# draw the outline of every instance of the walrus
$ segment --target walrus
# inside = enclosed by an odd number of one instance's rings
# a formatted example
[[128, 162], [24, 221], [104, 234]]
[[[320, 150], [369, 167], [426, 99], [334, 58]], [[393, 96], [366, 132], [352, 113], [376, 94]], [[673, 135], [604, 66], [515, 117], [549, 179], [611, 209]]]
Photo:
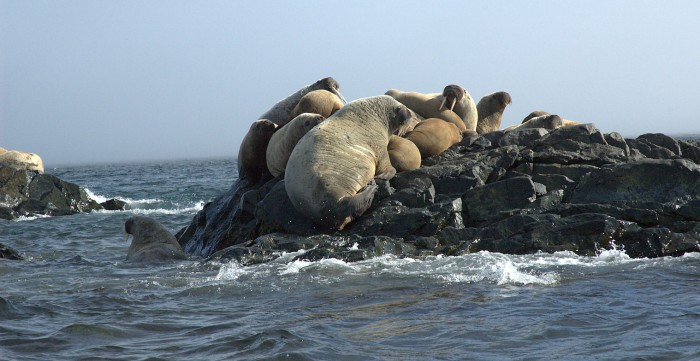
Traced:
[[[548, 112], [540, 110], [535, 110], [526, 116], [523, 120], [521, 124], [524, 123], [533, 118], [544, 115], [551, 115]], [[562, 126], [568, 126], [582, 124], [579, 122], [562, 118]]]
[[315, 90], [322, 89], [332, 92], [340, 98], [343, 103], [347, 103], [345, 99], [340, 92], [340, 87], [338, 82], [330, 76], [319, 80], [312, 84], [306, 86], [293, 93], [284, 99], [281, 100], [274, 105], [257, 119], [268, 119], [279, 126], [283, 125], [290, 119], [290, 115], [294, 108], [299, 102], [302, 97], [308, 93]]
[[395, 135], [390, 135], [389, 142], [387, 148], [390, 160], [392, 165], [396, 170], [396, 173], [419, 168], [421, 164], [421, 155], [417, 146], [411, 141], [405, 138]]
[[252, 184], [256, 184], [260, 182], [264, 182], [272, 178], [266, 163], [266, 153], [269, 142], [272, 136], [277, 129], [277, 125], [271, 121], [266, 119], [261, 119], [252, 123], [248, 132], [243, 139], [239, 148], [237, 160], [238, 179], [246, 179]]
[[512, 100], [510, 95], [506, 92], [496, 92], [487, 95], [482, 98], [477, 105], [478, 120], [476, 129], [477, 133], [481, 134], [499, 130], [502, 120], [502, 115], [507, 105], [511, 104]]
[[302, 137], [311, 129], [326, 119], [323, 115], [308, 113], [302, 113], [274, 133], [271, 138], [267, 147], [266, 154], [266, 163], [269, 171], [273, 177], [277, 177], [285, 172], [286, 165], [290, 155], [295, 146]]
[[463, 121], [467, 130], [475, 131], [478, 120], [478, 114], [476, 104], [469, 93], [462, 86], [451, 84], [445, 87], [442, 93], [438, 98], [442, 98], [441, 108], [449, 105], [449, 109], [454, 111]]
[[400, 134], [413, 115], [403, 104], [388, 96], [376, 96], [356, 100], [347, 104], [332, 116], [309, 131], [297, 144], [289, 158], [285, 174], [285, 188], [290, 200], [296, 209], [314, 222], [330, 229], [342, 230], [348, 223], [360, 216], [369, 208], [378, 186], [374, 182], [374, 178], [391, 179], [397, 171], [391, 164], [387, 148], [390, 136], [396, 131]]
[[125, 223], [124, 229], [127, 235], [127, 241], [130, 235], [134, 235], [127, 254], [126, 260], [130, 262], [145, 263], [165, 262], [182, 259], [185, 259], [185, 255], [175, 237], [162, 225], [152, 218], [140, 216], [135, 216], [128, 219]]
[[344, 105], [340, 98], [335, 94], [326, 90], [320, 89], [309, 92], [300, 99], [299, 102], [292, 111], [290, 115], [290, 121], [302, 113], [313, 113], [321, 115], [325, 118], [327, 118], [333, 114]]
[[462, 132], [453, 124], [437, 118], [429, 118], [417, 125], [411, 132], [406, 135], [406, 139], [414, 143], [419, 150], [422, 160], [432, 156], [440, 154], [453, 145], [462, 140]]
[[35, 171], [40, 173], [44, 173], [44, 168], [43, 161], [38, 154], [14, 150], [6, 151], [0, 153], [0, 166], [4, 166], [20, 170], [26, 170]]
[[526, 120], [521, 124], [516, 126], [512, 126], [504, 129], [504, 131], [509, 131], [521, 129], [536, 128], [542, 128], [550, 130], [556, 129], [562, 127], [563, 125], [562, 119], [557, 115], [546, 114], [544, 115], [536, 116], [532, 118]]
[[433, 94], [427, 94], [416, 92], [405, 92], [395, 89], [390, 89], [385, 94], [395, 99], [425, 119], [432, 118], [439, 118], [454, 124], [462, 132], [469, 130], [463, 119], [453, 111], [448, 108], [444, 108], [444, 103], [442, 94], [435, 93]]

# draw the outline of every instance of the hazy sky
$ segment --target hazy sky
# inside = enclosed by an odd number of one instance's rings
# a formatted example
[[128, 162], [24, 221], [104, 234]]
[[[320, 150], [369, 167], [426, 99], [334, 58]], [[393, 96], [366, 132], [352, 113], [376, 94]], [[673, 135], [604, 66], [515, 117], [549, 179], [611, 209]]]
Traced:
[[177, 158], [234, 157], [250, 123], [279, 100], [303, 86], [329, 75], [337, 79], [347, 100], [382, 94], [390, 88], [435, 93], [451, 82], [465, 87], [476, 101], [490, 92], [508, 91], [514, 103], [505, 110], [503, 127], [518, 123], [532, 110], [542, 109], [578, 121], [595, 123], [603, 132], [617, 131], [628, 137], [649, 132], [675, 133], [700, 132], [698, 111], [700, 78], [700, 1], [463, 1], [443, 2], [413, 1], [172, 1], [72, 1], [0, 0], [0, 147], [35, 152], [42, 157], [47, 168], [57, 165]]

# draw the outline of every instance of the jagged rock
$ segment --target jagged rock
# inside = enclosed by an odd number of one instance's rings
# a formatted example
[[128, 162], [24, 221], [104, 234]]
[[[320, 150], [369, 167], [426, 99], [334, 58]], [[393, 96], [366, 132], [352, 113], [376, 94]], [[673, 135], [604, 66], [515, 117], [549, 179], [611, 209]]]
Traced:
[[687, 160], [680, 159], [670, 160], [656, 160], [651, 159], [624, 164], [619, 164], [605, 167], [593, 172], [582, 178], [577, 187], [573, 190], [570, 203], [599, 203], [603, 204], [625, 202], [654, 202], [663, 203], [671, 199], [688, 197], [695, 198], [700, 196], [700, 166]]
[[[619, 133], [603, 133], [589, 123], [545, 132], [535, 129], [504, 133], [500, 131], [480, 135], [472, 134], [443, 153], [425, 160], [420, 168], [398, 174], [389, 181], [380, 181], [370, 209], [340, 232], [330, 232], [315, 225], [295, 210], [286, 195], [283, 178], [274, 179], [262, 186], [251, 186], [237, 181], [229, 191], [208, 204], [177, 236], [186, 251], [207, 257], [215, 253], [217, 259], [234, 259], [244, 264], [270, 261], [284, 252], [303, 252], [296, 259], [315, 260], [329, 258], [356, 261], [385, 254], [412, 257], [436, 255], [456, 255], [483, 250], [517, 254], [568, 250], [583, 255], [593, 255], [602, 250], [621, 246], [631, 257], [654, 257], [700, 251], [700, 164], [700, 148], [695, 141], [677, 141], [658, 133], [625, 140]], [[650, 156], [671, 159], [649, 159]]]
[[50, 174], [40, 174], [36, 171], [20, 170], [7, 167], [0, 167], [0, 218], [11, 219], [24, 215], [29, 216], [37, 214], [55, 216], [72, 214], [97, 210], [102, 208], [97, 202], [89, 198], [85, 190], [75, 184], [64, 181]]
[[122, 211], [126, 210], [128, 205], [127, 202], [121, 200], [115, 199], [111, 199], [101, 203], [99, 204], [106, 210], [118, 211]]

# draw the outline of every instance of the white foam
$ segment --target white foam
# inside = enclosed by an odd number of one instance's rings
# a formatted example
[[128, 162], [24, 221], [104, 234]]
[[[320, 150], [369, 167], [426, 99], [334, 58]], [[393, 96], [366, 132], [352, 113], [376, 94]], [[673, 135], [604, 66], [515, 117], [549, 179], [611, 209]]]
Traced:
[[13, 219], [13, 221], [18, 222], [26, 221], [30, 221], [43, 218], [49, 218], [52, 216], [48, 215], [35, 215], [31, 216], [20, 216], [17, 218]]

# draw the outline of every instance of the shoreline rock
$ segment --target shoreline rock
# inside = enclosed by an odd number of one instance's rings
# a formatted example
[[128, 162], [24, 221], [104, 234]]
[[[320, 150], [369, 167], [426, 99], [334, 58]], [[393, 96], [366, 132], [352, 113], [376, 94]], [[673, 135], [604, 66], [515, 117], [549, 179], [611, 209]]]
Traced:
[[617, 133], [603, 133], [590, 123], [551, 130], [527, 129], [509, 132], [498, 131], [466, 138], [440, 155], [426, 159], [420, 168], [398, 174], [389, 181], [381, 181], [372, 206], [365, 214], [340, 232], [329, 232], [312, 223], [295, 210], [285, 193], [283, 175], [259, 186], [250, 185], [244, 180], [236, 181], [229, 190], [207, 204], [176, 236], [186, 253], [206, 258], [235, 259], [243, 264], [270, 261], [282, 252], [305, 250], [304, 259], [333, 258], [356, 261], [384, 254], [412, 257], [464, 254], [481, 251], [521, 254], [540, 252], [571, 251], [581, 255], [593, 255], [602, 250], [620, 246], [632, 257], [656, 257], [700, 251], [700, 146], [697, 141], [675, 139], [662, 134], [646, 134], [627, 140]]
[[[58, 216], [89, 212], [107, 208], [90, 198], [83, 188], [73, 183], [62, 180], [52, 174], [44, 174], [37, 171], [18, 169], [10, 167], [0, 166], [0, 219], [12, 220], [22, 216], [32, 216], [39, 215]], [[122, 207], [122, 211], [127, 205], [117, 200], [110, 200], [108, 206]]]

